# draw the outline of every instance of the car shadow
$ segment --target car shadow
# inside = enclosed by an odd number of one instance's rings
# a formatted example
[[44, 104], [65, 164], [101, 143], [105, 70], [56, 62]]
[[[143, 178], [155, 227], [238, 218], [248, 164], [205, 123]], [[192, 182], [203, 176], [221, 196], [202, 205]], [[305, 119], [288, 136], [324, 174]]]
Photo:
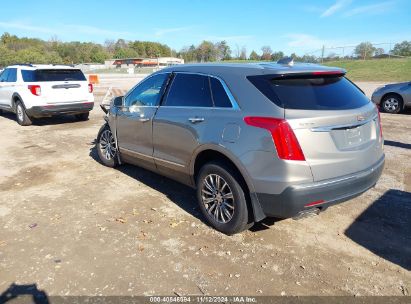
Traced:
[[12, 283], [7, 290], [0, 294], [0, 303], [25, 303], [46, 304], [50, 303], [47, 293], [43, 290], [39, 290], [36, 284], [19, 285]]
[[381, 257], [406, 269], [411, 271], [411, 193], [399, 190], [395, 190], [391, 189], [386, 192], [362, 213], [348, 228], [345, 232], [345, 235], [355, 242]]
[[[80, 122], [73, 116], [75, 115], [60, 115], [58, 116], [54, 116], [45, 118], [41, 118], [33, 119], [32, 124], [32, 125], [36, 126], [55, 125], [56, 125]], [[0, 113], [0, 117], [2, 117], [13, 121], [17, 124], [16, 118], [15, 114], [14, 114], [10, 112], [2, 112], [4, 113]]]
[[257, 232], [261, 231], [268, 230], [278, 222], [282, 220], [284, 220], [283, 219], [271, 217], [266, 217], [268, 218], [265, 218], [259, 222], [256, 222], [249, 230], [253, 232]]
[[384, 140], [384, 145], [395, 147], [397, 147], [405, 149], [411, 149], [411, 144], [405, 143], [394, 141], [388, 140]]
[[[123, 164], [115, 169], [135, 179], [153, 189], [164, 194], [178, 206], [193, 216], [200, 220], [205, 224], [210, 227], [198, 206], [195, 190], [185, 185], [163, 176], [140, 167], [127, 164]], [[267, 230], [277, 222], [284, 219], [270, 217], [255, 223], [248, 231], [257, 232]], [[89, 156], [97, 162], [101, 163], [97, 154], [96, 139], [89, 143], [90, 147]]]
[[[118, 171], [138, 181], [155, 190], [164, 194], [170, 200], [182, 209], [188, 213], [202, 221], [204, 224], [208, 225], [198, 206], [195, 190], [192, 188], [160, 175], [140, 167], [128, 164], [124, 164], [116, 168]], [[97, 153], [96, 140], [90, 143], [90, 149], [89, 156], [101, 164]]]

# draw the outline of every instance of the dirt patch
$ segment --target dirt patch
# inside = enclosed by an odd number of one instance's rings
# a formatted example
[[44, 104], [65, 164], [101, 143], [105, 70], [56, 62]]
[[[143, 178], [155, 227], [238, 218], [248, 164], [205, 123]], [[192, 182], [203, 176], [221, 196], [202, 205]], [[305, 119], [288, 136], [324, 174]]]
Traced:
[[49, 169], [42, 167], [36, 166], [32, 166], [20, 170], [18, 173], [12, 176], [6, 177], [4, 182], [0, 183], [0, 191], [9, 191], [7, 190], [19, 191], [34, 187], [45, 185], [53, 181], [53, 173]]

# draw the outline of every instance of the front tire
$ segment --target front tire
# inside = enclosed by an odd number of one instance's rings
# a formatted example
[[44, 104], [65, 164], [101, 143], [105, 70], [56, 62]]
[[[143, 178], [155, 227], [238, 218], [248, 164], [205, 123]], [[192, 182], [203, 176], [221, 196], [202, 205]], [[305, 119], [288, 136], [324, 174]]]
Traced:
[[76, 114], [75, 117], [78, 121], [87, 121], [89, 118], [89, 112], [84, 113]]
[[385, 112], [393, 114], [399, 114], [402, 108], [402, 101], [403, 103], [401, 96], [394, 94], [390, 94], [386, 96], [385, 96], [382, 101], [382, 107], [384, 111]]
[[197, 187], [197, 198], [202, 212], [209, 224], [217, 230], [228, 235], [236, 234], [250, 227], [248, 222], [249, 214], [245, 192], [241, 186], [239, 177], [227, 166], [223, 164], [215, 162], [210, 162], [202, 167], [198, 175], [196, 183]]
[[101, 162], [106, 166], [113, 168], [118, 165], [118, 157], [117, 153], [118, 153], [116, 142], [113, 133], [107, 123], [101, 127], [97, 137], [97, 142], [96, 146], [98, 155]]
[[21, 101], [17, 101], [16, 104], [16, 119], [19, 125], [24, 126], [28, 126], [32, 124], [32, 122], [31, 120], [27, 114], [25, 109]]

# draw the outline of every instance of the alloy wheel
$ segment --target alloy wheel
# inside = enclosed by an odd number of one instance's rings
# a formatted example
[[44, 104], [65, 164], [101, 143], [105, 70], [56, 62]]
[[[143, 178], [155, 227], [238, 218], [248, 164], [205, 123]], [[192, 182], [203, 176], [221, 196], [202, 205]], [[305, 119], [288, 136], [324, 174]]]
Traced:
[[384, 109], [388, 112], [393, 112], [397, 110], [399, 106], [399, 101], [396, 99], [392, 97], [385, 100], [384, 105]]
[[18, 104], [16, 109], [17, 115], [19, 121], [23, 121], [24, 119], [24, 114], [23, 110], [24, 111], [21, 105], [19, 104]]
[[233, 218], [234, 212], [234, 198], [233, 193], [230, 187], [226, 181], [220, 175], [214, 174], [210, 174], [205, 177], [201, 191], [202, 202], [208, 214], [216, 221], [224, 224], [228, 222]]
[[116, 143], [113, 135], [111, 131], [112, 130], [107, 129], [102, 132], [102, 133], [100, 137], [100, 149], [102, 153], [103, 156], [108, 160], [110, 160], [114, 158], [116, 154], [117, 150]]

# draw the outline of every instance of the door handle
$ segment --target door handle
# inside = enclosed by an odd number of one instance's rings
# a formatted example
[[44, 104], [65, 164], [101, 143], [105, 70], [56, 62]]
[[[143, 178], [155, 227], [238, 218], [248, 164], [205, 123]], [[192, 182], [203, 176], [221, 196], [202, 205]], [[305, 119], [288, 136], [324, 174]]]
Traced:
[[194, 124], [196, 123], [203, 122], [205, 119], [202, 117], [193, 117], [195, 118], [191, 118], [187, 119], [192, 123]]
[[150, 118], [148, 117], [144, 117], [146, 116], [142, 113], [143, 114], [140, 114], [137, 120], [141, 122], [146, 122], [150, 120]]
[[146, 122], [150, 120], [150, 118], [139, 118], [138, 121], [142, 122]]

